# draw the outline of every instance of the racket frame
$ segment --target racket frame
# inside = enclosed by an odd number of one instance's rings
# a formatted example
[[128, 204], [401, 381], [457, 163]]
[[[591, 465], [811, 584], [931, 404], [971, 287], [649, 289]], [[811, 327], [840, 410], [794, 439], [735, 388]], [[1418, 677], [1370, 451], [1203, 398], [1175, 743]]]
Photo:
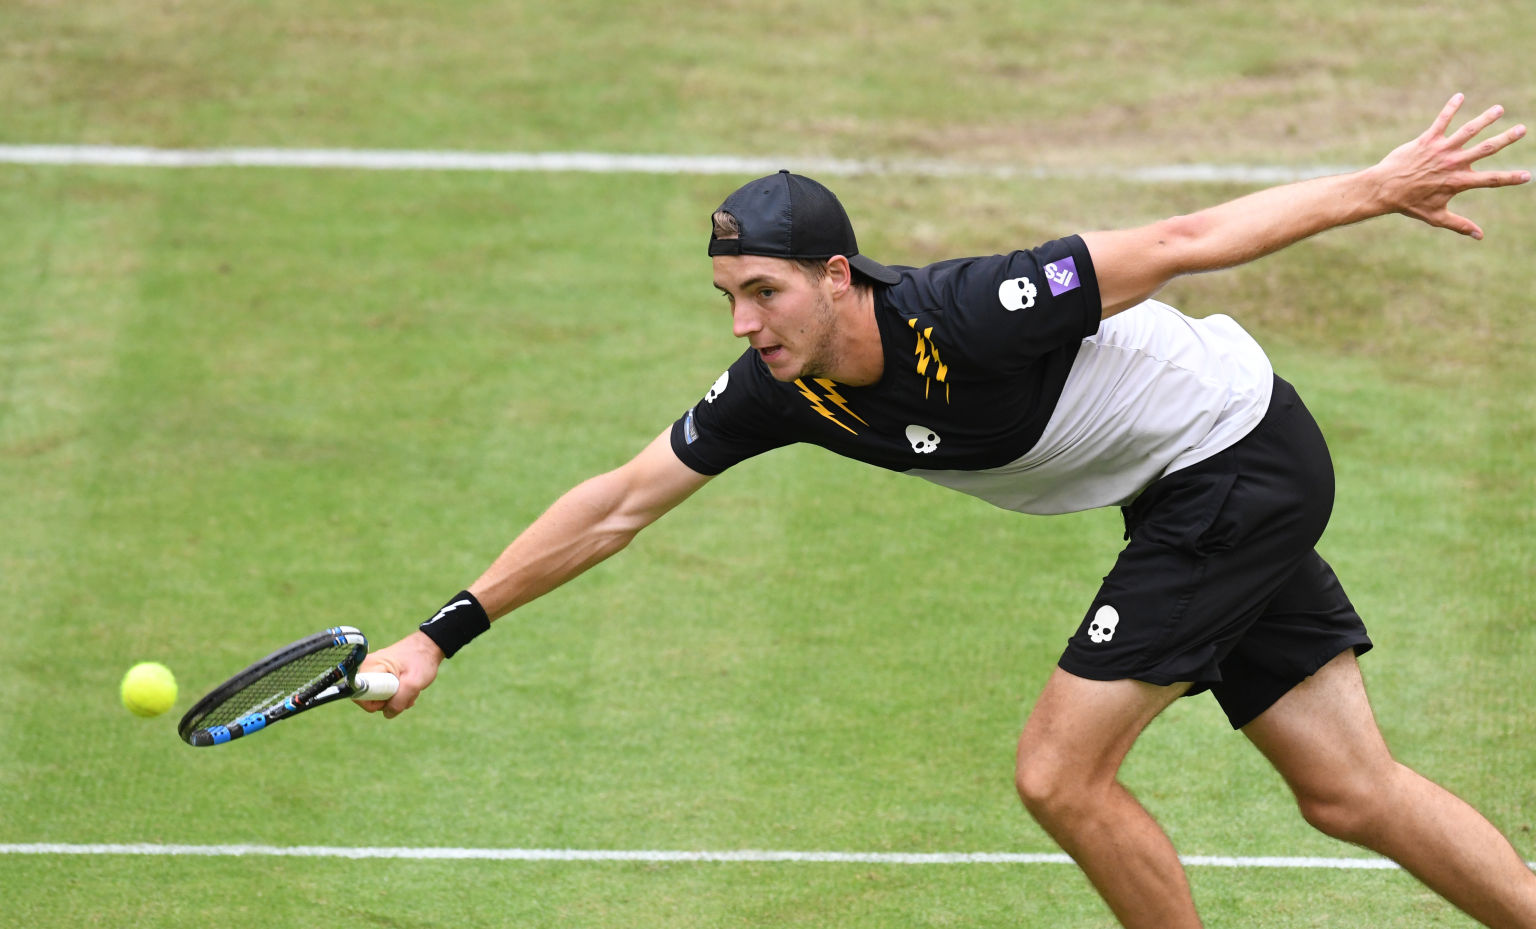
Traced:
[[[357, 668], [367, 653], [367, 637], [355, 627], [337, 626], [295, 641], [245, 668], [208, 693], [189, 709], [178, 724], [178, 733], [188, 744], [199, 747], [223, 744], [253, 733], [306, 710], [350, 696], [384, 699], [393, 694], [394, 675], [364, 674], [360, 681]], [[273, 699], [268, 705], [257, 708], [226, 724], [208, 727], [199, 725], [209, 712], [280, 667], [320, 651], [339, 646], [352, 646], [340, 661], [297, 691]]]

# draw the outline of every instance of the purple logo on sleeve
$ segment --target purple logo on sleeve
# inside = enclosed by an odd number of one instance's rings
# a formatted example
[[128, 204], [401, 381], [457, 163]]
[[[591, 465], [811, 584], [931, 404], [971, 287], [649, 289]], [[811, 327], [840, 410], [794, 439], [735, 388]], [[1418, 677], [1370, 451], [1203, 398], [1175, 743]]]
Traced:
[[1053, 296], [1059, 296], [1064, 293], [1077, 289], [1080, 285], [1074, 258], [1068, 256], [1057, 261], [1045, 265], [1043, 270]]

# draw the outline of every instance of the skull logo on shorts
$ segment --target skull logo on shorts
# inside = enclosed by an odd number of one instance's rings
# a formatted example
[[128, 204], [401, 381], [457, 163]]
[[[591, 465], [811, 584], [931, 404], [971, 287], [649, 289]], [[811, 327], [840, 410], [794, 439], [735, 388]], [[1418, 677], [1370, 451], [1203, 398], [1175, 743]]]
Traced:
[[1112, 606], [1106, 604], [1100, 607], [1095, 613], [1088, 629], [1089, 639], [1096, 644], [1103, 644], [1112, 640], [1120, 621], [1120, 617], [1117, 610]]

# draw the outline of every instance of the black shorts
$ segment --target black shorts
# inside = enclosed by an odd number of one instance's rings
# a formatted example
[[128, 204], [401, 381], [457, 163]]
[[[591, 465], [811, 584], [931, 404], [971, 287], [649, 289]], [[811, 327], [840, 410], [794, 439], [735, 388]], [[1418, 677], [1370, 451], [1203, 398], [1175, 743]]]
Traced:
[[1277, 377], [1268, 413], [1249, 435], [1217, 455], [1155, 481], [1124, 512], [1128, 542], [1058, 663], [1068, 673], [1094, 680], [1132, 679], [1160, 685], [1194, 681], [1190, 696], [1211, 689], [1235, 729], [1245, 725], [1346, 648], [1362, 654], [1372, 646], [1365, 627], [1328, 564], [1314, 550], [1333, 508], [1334, 482], [1331, 460], [1319, 428], [1291, 386]]

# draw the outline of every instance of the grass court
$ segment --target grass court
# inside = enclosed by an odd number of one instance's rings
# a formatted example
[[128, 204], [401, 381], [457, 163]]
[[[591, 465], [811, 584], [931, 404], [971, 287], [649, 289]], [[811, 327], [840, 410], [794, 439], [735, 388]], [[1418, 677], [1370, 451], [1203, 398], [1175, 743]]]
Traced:
[[[1020, 723], [1121, 542], [1117, 512], [1033, 519], [809, 448], [782, 449], [732, 470], [589, 575], [515, 614], [451, 662], [418, 707], [395, 722], [336, 707], [218, 750], [181, 745], [174, 723], [204, 689], [284, 642], [338, 622], [362, 627], [381, 646], [416, 627], [568, 486], [625, 460], [699, 398], [738, 352], [704, 255], [709, 211], [747, 176], [0, 165], [0, 632], [0, 844], [938, 853], [1055, 853], [1013, 796], [1012, 757]], [[1148, 165], [1363, 166], [1424, 128], [1452, 91], [1536, 121], [1522, 5], [956, 2], [567, 3], [24, 1], [0, 6], [0, 143], [714, 155], [911, 160], [1042, 169], [1038, 176], [872, 174], [831, 179], [874, 258], [907, 265], [1191, 211], [1253, 188], [1239, 183], [1142, 183], [1113, 173]], [[1528, 188], [1465, 194], [1456, 204], [1489, 232], [1479, 243], [1393, 217], [1330, 233], [1243, 269], [1176, 282], [1160, 296], [1190, 314], [1229, 313], [1257, 335], [1329, 434], [1340, 483], [1334, 520], [1322, 543], [1378, 645], [1362, 662], [1383, 728], [1400, 758], [1468, 799], [1536, 860], [1536, 741], [1530, 739], [1536, 590], [1536, 325], [1529, 310], [1536, 215]], [[298, 927], [328, 921], [379, 927], [1106, 927], [1113, 919], [1069, 864], [584, 861], [21, 853], [0, 853], [0, 927]], [[1187, 856], [1362, 858], [1304, 825], [1279, 779], [1206, 697], [1179, 702], [1137, 745], [1123, 776]], [[1207, 925], [1271, 928], [1472, 926], [1399, 870], [1191, 866]], [[117, 679], [136, 660], [165, 661], [183, 688], [171, 714], [141, 721], [117, 705]], [[1536, 163], [1528, 140], [1494, 163]]]

